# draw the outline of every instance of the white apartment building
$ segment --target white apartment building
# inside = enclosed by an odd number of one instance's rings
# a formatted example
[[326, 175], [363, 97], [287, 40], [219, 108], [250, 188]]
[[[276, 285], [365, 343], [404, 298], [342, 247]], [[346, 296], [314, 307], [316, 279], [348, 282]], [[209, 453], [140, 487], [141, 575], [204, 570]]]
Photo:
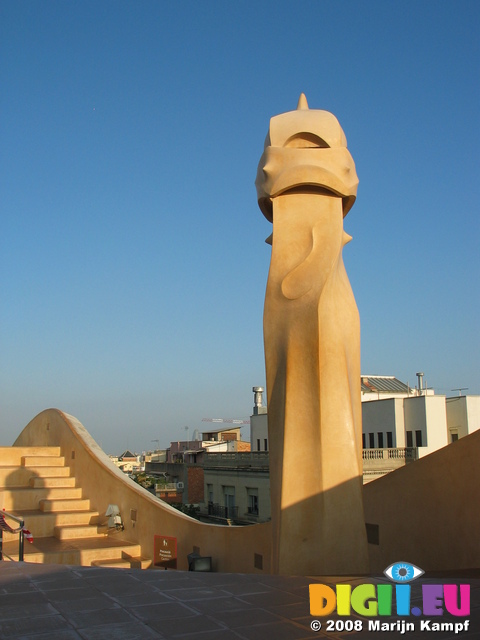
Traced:
[[362, 403], [362, 443], [363, 449], [404, 448], [417, 448], [418, 457], [422, 457], [448, 444], [446, 401], [445, 396], [423, 395], [424, 396], [395, 397], [366, 402]]
[[[426, 389], [423, 384], [423, 374], [418, 374], [418, 386], [413, 388], [392, 376], [362, 376], [362, 435], [364, 474], [364, 482], [369, 482], [405, 464], [427, 455], [480, 428], [480, 396], [463, 396], [447, 398], [443, 395], [435, 395], [433, 389]], [[262, 405], [263, 387], [254, 387], [255, 400], [251, 422], [251, 454], [220, 454], [216, 460], [212, 456], [205, 470], [205, 500], [212, 510], [218, 509], [226, 514], [233, 514], [240, 520], [261, 522], [270, 517], [268, 459], [268, 421], [267, 408]]]
[[453, 442], [479, 429], [480, 429], [480, 396], [458, 396], [454, 397], [446, 398], [447, 427], [448, 431], [449, 442]]

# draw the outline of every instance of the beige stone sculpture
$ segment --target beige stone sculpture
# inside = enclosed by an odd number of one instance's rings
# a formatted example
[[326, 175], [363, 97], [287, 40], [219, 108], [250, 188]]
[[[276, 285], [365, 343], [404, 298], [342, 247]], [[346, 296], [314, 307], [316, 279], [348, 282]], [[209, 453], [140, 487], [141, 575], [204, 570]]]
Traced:
[[342, 248], [351, 238], [343, 231], [343, 219], [355, 201], [358, 181], [353, 160], [347, 148], [346, 138], [335, 116], [326, 111], [310, 110], [303, 93], [296, 109], [272, 118], [256, 180], [259, 206], [266, 218], [273, 223], [272, 253], [265, 300], [264, 323], [272, 512], [272, 566], [275, 573], [318, 575], [368, 572], [368, 561], [362, 499], [362, 470], [359, 315], [342, 259]]

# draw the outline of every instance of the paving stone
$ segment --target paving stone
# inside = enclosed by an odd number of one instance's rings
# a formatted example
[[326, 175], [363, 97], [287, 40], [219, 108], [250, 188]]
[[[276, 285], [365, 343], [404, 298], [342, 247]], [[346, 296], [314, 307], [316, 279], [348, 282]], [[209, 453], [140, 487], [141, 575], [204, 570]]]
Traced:
[[277, 605], [290, 604], [293, 602], [306, 602], [301, 596], [295, 596], [290, 593], [278, 590], [270, 590], [272, 591], [250, 595], [242, 595], [241, 597], [245, 602], [250, 603], [256, 606], [260, 606], [265, 608], [272, 607]]
[[56, 601], [54, 604], [55, 608], [61, 613], [67, 616], [74, 613], [91, 611], [103, 609], [118, 608], [118, 604], [114, 600], [103, 595], [98, 595], [98, 596], [76, 600]]
[[[50, 601], [54, 602], [58, 602], [72, 600], [79, 600], [92, 598], [96, 591], [91, 588], [83, 587], [79, 588], [73, 588], [53, 589], [46, 592]], [[103, 594], [97, 592], [99, 596]]]
[[42, 592], [57, 591], [65, 589], [71, 590], [76, 589], [88, 588], [90, 584], [76, 577], [71, 579], [65, 576], [57, 577], [50, 575], [47, 580], [41, 580], [36, 577], [31, 581], [39, 591], [40, 589]]
[[127, 608], [149, 604], [156, 604], [172, 602], [172, 599], [153, 589], [136, 594], [118, 595], [112, 595], [112, 601], [116, 602], [122, 606]]
[[138, 576], [139, 581], [153, 585], [162, 590], [167, 590], [185, 587], [200, 587], [205, 585], [205, 581], [197, 578], [195, 573], [191, 572], [178, 572], [170, 571], [166, 572], [150, 571], [144, 571], [142, 575]]
[[309, 614], [309, 603], [304, 601], [300, 602], [297, 602], [290, 604], [277, 605], [272, 607], [269, 607], [269, 611], [275, 614], [284, 618], [292, 620], [298, 618], [302, 617]]
[[85, 611], [77, 612], [63, 613], [66, 619], [77, 629], [83, 629], [100, 625], [126, 623], [132, 622], [132, 616], [122, 608], [118, 607], [113, 609], [106, 609]]
[[[256, 581], [259, 586], [265, 585], [270, 588], [290, 592], [294, 592], [298, 589], [308, 589], [308, 584], [322, 582], [322, 580], [317, 579], [311, 579], [307, 577], [289, 576], [262, 576]], [[325, 582], [322, 584], [329, 584], [329, 582]]]
[[[230, 630], [218, 630], [214, 631], [196, 632], [192, 634], [188, 634], [181, 636], [182, 640], [246, 640], [235, 632]], [[176, 636], [172, 636], [169, 640], [173, 640]], [[308, 639], [312, 640], [312, 638]]]
[[27, 594], [31, 592], [36, 592], [36, 586], [29, 582], [25, 582], [11, 583], [9, 580], [4, 583], [0, 583], [0, 589], [1, 593], [10, 594], [19, 593], [23, 594]]
[[261, 584], [255, 583], [243, 582], [239, 584], [235, 583], [231, 584], [222, 584], [221, 588], [230, 594], [242, 597], [244, 595], [254, 595], [260, 593], [268, 593], [273, 590], [268, 586]]
[[19, 592], [0, 595], [0, 620], [3, 615], [3, 608], [17, 605], [27, 607], [36, 604], [47, 603], [48, 599], [46, 595], [37, 591], [32, 591], [26, 592]]
[[59, 565], [43, 565], [39, 564], [38, 566], [44, 566], [57, 567], [57, 570], [52, 569], [45, 574], [41, 573], [38, 569], [32, 570], [33, 565], [30, 564], [31, 575], [29, 578], [33, 583], [38, 584], [46, 585], [50, 582], [57, 589], [65, 586], [70, 588], [77, 584], [82, 585], [84, 584], [83, 579], [72, 572], [64, 569], [58, 569]]
[[170, 590], [168, 593], [169, 597], [182, 601], [198, 600], [222, 598], [228, 597], [230, 594], [226, 591], [218, 589], [205, 587], [203, 586], [194, 588]]
[[62, 629], [58, 631], [52, 631], [45, 633], [37, 633], [26, 635], [22, 635], [14, 640], [82, 640], [81, 636], [75, 631], [70, 629]]
[[13, 638], [16, 640], [19, 636], [42, 632], [46, 632], [50, 635], [54, 632], [63, 629], [69, 629], [71, 628], [63, 617], [59, 615], [46, 616], [40, 617], [30, 617], [28, 613], [28, 609], [24, 609], [24, 617], [10, 620], [2, 620], [0, 623], [0, 636], [2, 639], [7, 638]]
[[[128, 578], [123, 580], [109, 578], [109, 579], [102, 578], [94, 583], [94, 588], [100, 592], [106, 592], [110, 595], [132, 595], [145, 594], [151, 591], [150, 587], [132, 578]], [[122, 571], [117, 568], [112, 571]]]
[[0, 619], [3, 621], [15, 619], [21, 619], [25, 617], [27, 611], [29, 617], [35, 618], [41, 616], [48, 616], [58, 614], [57, 610], [49, 602], [28, 604], [20, 604], [0, 607]]
[[194, 609], [202, 613], [207, 614], [220, 610], [227, 611], [235, 611], [244, 610], [251, 608], [251, 605], [240, 598], [232, 597], [224, 597], [226, 598], [210, 599], [191, 601], [187, 603]]
[[221, 610], [210, 613], [210, 617], [220, 622], [225, 626], [232, 629], [236, 629], [242, 627], [265, 623], [272, 623], [281, 622], [278, 616], [263, 609], [248, 608], [238, 611], [223, 611]]
[[164, 635], [169, 638], [173, 638], [187, 634], [193, 634], [224, 629], [224, 626], [206, 616], [198, 615], [187, 617], [180, 617], [173, 619], [154, 620], [149, 622], [150, 626]]
[[179, 618], [197, 615], [198, 613], [180, 603], [173, 602], [171, 603], [167, 603], [151, 604], [132, 607], [128, 608], [130, 612], [141, 620], [147, 622], [158, 619]]
[[264, 640], [267, 638], [271, 638], [275, 640], [312, 640], [313, 634], [311, 630], [308, 631], [303, 628], [298, 627], [292, 623], [286, 622], [277, 622], [277, 623], [257, 625], [258, 626], [245, 626], [237, 630], [237, 633], [247, 640]]
[[79, 630], [80, 637], [84, 640], [149, 640], [165, 638], [163, 635], [138, 622], [131, 623], [104, 625], [86, 629]]

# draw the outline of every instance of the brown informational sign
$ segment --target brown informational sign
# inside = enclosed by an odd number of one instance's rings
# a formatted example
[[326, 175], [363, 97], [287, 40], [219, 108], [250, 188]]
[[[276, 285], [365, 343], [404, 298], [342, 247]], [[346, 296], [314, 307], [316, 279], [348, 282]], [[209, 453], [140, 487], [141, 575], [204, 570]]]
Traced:
[[177, 569], [177, 539], [173, 537], [154, 535], [154, 566], [161, 567], [168, 569]]

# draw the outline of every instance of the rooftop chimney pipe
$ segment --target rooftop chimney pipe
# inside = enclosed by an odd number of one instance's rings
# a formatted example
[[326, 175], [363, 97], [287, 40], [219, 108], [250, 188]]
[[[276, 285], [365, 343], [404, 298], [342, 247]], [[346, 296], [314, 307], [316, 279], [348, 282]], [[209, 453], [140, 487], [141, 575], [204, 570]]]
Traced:
[[422, 372], [417, 372], [416, 375], [418, 379], [418, 385], [419, 395], [423, 395], [423, 379], [424, 373]]
[[263, 387], [257, 386], [258, 387], [253, 387], [252, 390], [254, 394], [254, 400], [253, 415], [258, 415], [261, 413], [262, 403], [262, 396], [264, 389]]

